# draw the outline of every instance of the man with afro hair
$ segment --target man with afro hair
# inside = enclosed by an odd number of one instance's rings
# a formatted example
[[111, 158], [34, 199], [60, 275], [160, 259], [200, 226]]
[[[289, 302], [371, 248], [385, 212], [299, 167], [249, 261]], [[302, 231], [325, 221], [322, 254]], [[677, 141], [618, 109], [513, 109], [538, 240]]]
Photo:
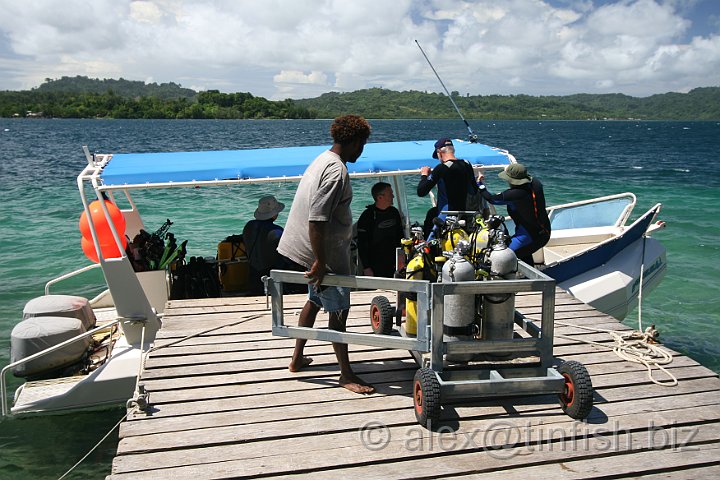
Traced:
[[[344, 333], [350, 305], [350, 291], [347, 287], [321, 286], [322, 280], [327, 272], [345, 275], [351, 274], [350, 249], [353, 222], [350, 207], [352, 199], [352, 190], [346, 164], [353, 163], [360, 157], [371, 131], [370, 125], [364, 118], [354, 115], [345, 115], [335, 119], [329, 130], [334, 142], [331, 148], [321, 154], [308, 166], [298, 186], [278, 249], [281, 254], [307, 269], [305, 275], [308, 279], [308, 300], [300, 314], [298, 326], [311, 328], [321, 307], [329, 313], [329, 328]], [[374, 388], [355, 375], [350, 365], [347, 344], [333, 343], [333, 348], [341, 371], [339, 381], [340, 385], [353, 392], [364, 394], [374, 392]], [[294, 372], [306, 367], [313, 361], [304, 355], [305, 339], [297, 339], [289, 370]]]

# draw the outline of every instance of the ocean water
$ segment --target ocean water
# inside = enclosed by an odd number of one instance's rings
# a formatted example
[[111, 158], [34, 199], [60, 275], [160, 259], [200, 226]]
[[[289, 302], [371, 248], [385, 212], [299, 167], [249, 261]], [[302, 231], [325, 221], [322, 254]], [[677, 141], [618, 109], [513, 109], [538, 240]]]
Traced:
[[[656, 324], [664, 343], [720, 373], [720, 289], [720, 122], [559, 121], [488, 121], [470, 123], [482, 142], [507, 149], [544, 183], [549, 205], [629, 191], [639, 197], [633, 219], [656, 203], [664, 204], [660, 216], [668, 226], [654, 235], [667, 247], [668, 271], [663, 283], [643, 299], [642, 325]], [[82, 209], [75, 180], [85, 163], [82, 145], [101, 153], [173, 151], [323, 144], [329, 142], [329, 120], [265, 121], [51, 120], [0, 119], [0, 366], [9, 363], [10, 334], [27, 300], [43, 294], [46, 281], [89, 264], [80, 247], [78, 220]], [[0, 420], [0, 479], [58, 478], [100, 440], [124, 414], [123, 407], [99, 412]], [[134, 195], [149, 230], [157, 228], [168, 218], [174, 222], [171, 230], [179, 240], [188, 239], [189, 255], [215, 255], [217, 243], [228, 235], [240, 233], [262, 194], [271, 193], [287, 204], [292, 200], [293, 190], [286, 185], [256, 187], [226, 187], [140, 192]], [[371, 120], [373, 131], [370, 141], [393, 141], [467, 136], [462, 122], [449, 120]], [[97, 479], [108, 475], [118, 439], [115, 431], [69, 478]], [[356, 183], [353, 210], [356, 218], [370, 201], [370, 181]], [[92, 295], [102, 287], [102, 277], [96, 274], [93, 289], [81, 293], [73, 281], [52, 292]], [[412, 199], [410, 216], [423, 221], [427, 199]], [[503, 189], [504, 183], [490, 175], [488, 184], [492, 191]], [[636, 327], [638, 319], [635, 311], [624, 322]], [[9, 376], [11, 392], [20, 382]], [[408, 179], [408, 193], [414, 190], [415, 179]], [[278, 221], [285, 222], [288, 208]]]

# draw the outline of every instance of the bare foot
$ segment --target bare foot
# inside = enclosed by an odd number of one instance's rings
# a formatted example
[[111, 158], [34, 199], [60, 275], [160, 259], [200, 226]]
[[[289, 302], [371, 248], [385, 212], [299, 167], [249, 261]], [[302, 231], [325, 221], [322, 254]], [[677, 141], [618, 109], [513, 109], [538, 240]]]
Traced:
[[358, 377], [354, 375], [345, 377], [341, 375], [339, 382], [340, 386], [344, 387], [352, 392], [360, 394], [370, 394], [375, 392], [375, 388]]
[[292, 372], [296, 372], [308, 366], [313, 362], [312, 358], [306, 356], [302, 356], [297, 360], [293, 359], [289, 365], [288, 369]]

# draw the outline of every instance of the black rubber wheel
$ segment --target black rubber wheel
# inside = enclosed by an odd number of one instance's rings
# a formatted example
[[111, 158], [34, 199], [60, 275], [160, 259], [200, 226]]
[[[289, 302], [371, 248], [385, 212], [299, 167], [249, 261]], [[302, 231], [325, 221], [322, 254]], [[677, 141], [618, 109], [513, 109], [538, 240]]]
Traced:
[[581, 420], [586, 418], [592, 409], [594, 392], [590, 376], [583, 364], [575, 361], [568, 361], [561, 364], [557, 370], [565, 379], [565, 383], [563, 392], [559, 394], [560, 401], [563, 411], [572, 418]]
[[429, 429], [433, 429], [433, 425], [437, 425], [441, 411], [441, 404], [440, 385], [435, 372], [429, 368], [421, 368], [415, 373], [413, 384], [413, 396], [415, 411], [415, 415], [418, 423]]
[[388, 299], [383, 296], [375, 296], [371, 302], [370, 313], [372, 329], [375, 334], [391, 334], [394, 323], [394, 316], [395, 310]]

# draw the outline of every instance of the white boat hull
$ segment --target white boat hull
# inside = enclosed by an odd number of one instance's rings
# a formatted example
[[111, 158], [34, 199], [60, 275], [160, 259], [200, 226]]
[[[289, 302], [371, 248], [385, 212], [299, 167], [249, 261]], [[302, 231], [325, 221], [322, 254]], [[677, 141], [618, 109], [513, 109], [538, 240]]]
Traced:
[[142, 356], [142, 351], [138, 348], [128, 345], [124, 337], [120, 337], [113, 348], [110, 358], [101, 366], [89, 374], [56, 379], [27, 382], [17, 390], [14, 404], [10, 411], [14, 414], [21, 414], [39, 412], [61, 412], [113, 405], [123, 404], [133, 396]]
[[643, 242], [645, 242], [644, 263], [642, 290], [644, 296], [660, 283], [666, 272], [667, 265], [665, 248], [655, 239], [651, 237], [639, 239], [602, 265], [558, 284], [561, 287], [583, 302], [620, 320], [624, 319], [638, 304], [641, 268], [639, 259], [643, 258]]

